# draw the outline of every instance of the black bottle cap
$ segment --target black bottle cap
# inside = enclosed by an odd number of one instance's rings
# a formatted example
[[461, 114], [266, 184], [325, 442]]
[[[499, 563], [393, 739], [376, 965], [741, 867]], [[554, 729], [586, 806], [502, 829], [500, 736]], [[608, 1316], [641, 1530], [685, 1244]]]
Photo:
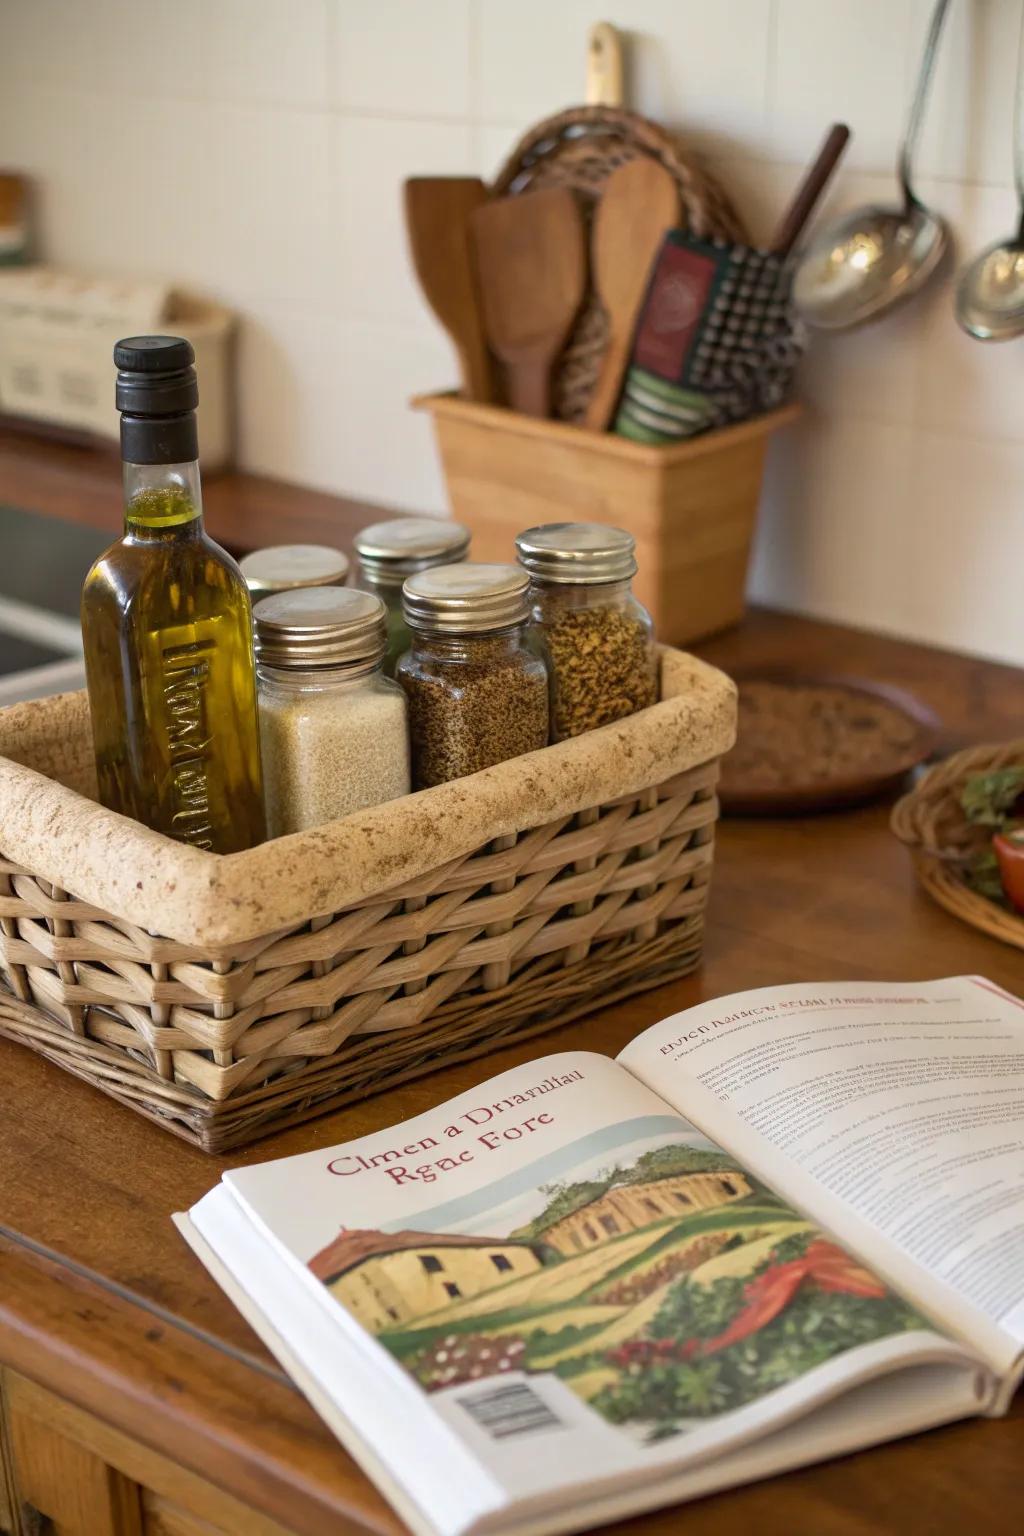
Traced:
[[122, 459], [134, 463], [188, 463], [197, 457], [195, 410], [199, 400], [192, 345], [184, 338], [164, 336], [141, 336], [122, 339], [114, 348], [114, 362], [118, 369], [115, 397], [121, 416]]
[[193, 366], [195, 359], [192, 345], [185, 338], [158, 335], [125, 338], [116, 344], [114, 350], [114, 361], [119, 370], [142, 373], [161, 373], [179, 371]]

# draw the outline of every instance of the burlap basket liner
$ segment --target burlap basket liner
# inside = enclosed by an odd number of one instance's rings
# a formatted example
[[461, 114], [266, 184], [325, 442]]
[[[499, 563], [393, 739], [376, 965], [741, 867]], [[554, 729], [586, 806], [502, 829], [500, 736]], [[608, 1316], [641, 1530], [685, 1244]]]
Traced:
[[87, 706], [84, 694], [62, 695], [0, 712], [0, 1029], [185, 1138], [220, 1151], [460, 1058], [481, 1053], [693, 968], [699, 961], [713, 846], [717, 760], [735, 738], [735, 689], [725, 676], [686, 654], [663, 651], [661, 702], [622, 722], [458, 780], [235, 855], [218, 857], [177, 843], [97, 804]]

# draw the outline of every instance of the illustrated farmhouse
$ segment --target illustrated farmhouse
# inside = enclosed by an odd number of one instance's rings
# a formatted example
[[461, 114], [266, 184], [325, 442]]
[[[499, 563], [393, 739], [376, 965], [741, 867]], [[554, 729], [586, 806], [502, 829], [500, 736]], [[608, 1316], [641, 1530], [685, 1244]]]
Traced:
[[525, 1241], [464, 1235], [446, 1235], [409, 1231], [389, 1233], [373, 1230], [347, 1230], [309, 1261], [309, 1268], [368, 1331], [379, 1332], [425, 1316], [460, 1298], [472, 1297], [503, 1282], [534, 1273], [541, 1268], [542, 1259], [537, 1246]]
[[641, 1182], [618, 1184], [529, 1237], [490, 1238], [473, 1235], [449, 1235], [408, 1230], [390, 1234], [369, 1228], [343, 1232], [309, 1261], [309, 1269], [369, 1332], [379, 1333], [425, 1319], [454, 1302], [473, 1297], [508, 1282], [535, 1274], [543, 1267], [644, 1228], [747, 1197], [753, 1190], [742, 1172], [731, 1170], [688, 1173]]
[[541, 1240], [564, 1256], [568, 1256], [651, 1224], [746, 1197], [753, 1193], [746, 1177], [737, 1170], [725, 1172], [701, 1172], [668, 1177], [641, 1183], [614, 1185], [604, 1193], [544, 1229]]

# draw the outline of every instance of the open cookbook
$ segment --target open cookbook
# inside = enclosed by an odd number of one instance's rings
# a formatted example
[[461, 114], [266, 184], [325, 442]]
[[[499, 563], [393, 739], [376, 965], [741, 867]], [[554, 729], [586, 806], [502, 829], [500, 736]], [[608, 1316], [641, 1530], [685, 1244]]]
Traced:
[[556, 1053], [515, 1069], [392, 1129], [328, 1149], [232, 1171], [177, 1224], [191, 1246], [335, 1433], [415, 1531], [447, 1535], [578, 1530], [970, 1415], [1003, 1413], [1024, 1369], [1024, 1003], [974, 976], [914, 984], [806, 984], [741, 993], [671, 1016], [642, 1033], [614, 1060], [589, 1052]]

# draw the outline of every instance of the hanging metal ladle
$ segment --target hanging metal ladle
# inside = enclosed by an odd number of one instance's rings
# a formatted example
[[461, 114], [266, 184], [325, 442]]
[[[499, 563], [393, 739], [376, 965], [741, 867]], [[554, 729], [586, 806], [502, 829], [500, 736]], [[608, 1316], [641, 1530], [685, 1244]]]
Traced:
[[808, 326], [825, 330], [843, 330], [862, 324], [918, 291], [937, 267], [948, 239], [943, 220], [923, 205], [912, 188], [912, 165], [949, 0], [937, 0], [933, 12], [899, 161], [899, 177], [903, 195], [903, 207], [871, 205], [847, 215], [815, 237], [800, 260], [793, 279], [793, 303]]
[[971, 336], [984, 341], [1009, 340], [1024, 332], [1024, 143], [1024, 14], [1022, 10], [1018, 50], [1016, 95], [1014, 115], [1014, 178], [1019, 204], [1019, 222], [1016, 236], [993, 244], [964, 269], [958, 280], [955, 299], [955, 312], [958, 323]]

